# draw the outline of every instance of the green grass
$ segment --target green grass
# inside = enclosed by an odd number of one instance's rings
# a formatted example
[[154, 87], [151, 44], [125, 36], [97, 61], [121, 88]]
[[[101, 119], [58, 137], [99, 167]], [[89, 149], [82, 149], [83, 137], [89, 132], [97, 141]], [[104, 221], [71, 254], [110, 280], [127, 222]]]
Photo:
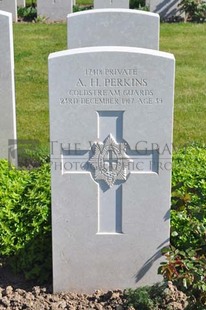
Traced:
[[37, 0], [26, 0], [26, 6], [30, 6], [35, 4], [36, 6]]
[[174, 53], [176, 60], [176, 76], [175, 99], [174, 130], [174, 144], [178, 146], [186, 143], [197, 142], [206, 142], [206, 60], [206, 41], [205, 37], [206, 31], [206, 24], [161, 24], [161, 40], [160, 49], [166, 51]]
[[76, 0], [77, 5], [93, 5], [93, 0]]
[[40, 140], [41, 144], [45, 146], [48, 144], [49, 136], [48, 96], [48, 55], [53, 52], [66, 49], [66, 24], [14, 24], [14, 31], [15, 53], [15, 67], [16, 89], [17, 119], [17, 123], [18, 139], [36, 139]]
[[[17, 113], [17, 126], [19, 139], [38, 139], [43, 146], [48, 146], [49, 136], [48, 93], [48, 84], [47, 79], [48, 73], [47, 60], [49, 53], [61, 50], [66, 49], [66, 24], [31, 24], [14, 24], [15, 54], [16, 91]], [[174, 143], [176, 147], [193, 142], [206, 142], [206, 45], [205, 37], [206, 31], [206, 24], [161, 24], [161, 30], [160, 49], [174, 54], [176, 58], [176, 78], [175, 101], [174, 126]]]

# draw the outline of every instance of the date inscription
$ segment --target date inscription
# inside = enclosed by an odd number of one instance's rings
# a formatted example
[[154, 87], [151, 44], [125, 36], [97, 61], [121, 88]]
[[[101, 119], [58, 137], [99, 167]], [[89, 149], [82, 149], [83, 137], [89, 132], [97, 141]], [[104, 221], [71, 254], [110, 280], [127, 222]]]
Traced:
[[86, 68], [83, 73], [82, 76], [75, 80], [73, 87], [68, 89], [66, 96], [59, 98], [59, 104], [64, 105], [136, 105], [159, 105], [163, 104], [163, 99], [157, 96], [154, 89], [150, 85], [150, 80], [143, 76], [141, 76], [137, 69], [132, 68], [128, 69], [118, 69], [110, 68], [96, 69]]

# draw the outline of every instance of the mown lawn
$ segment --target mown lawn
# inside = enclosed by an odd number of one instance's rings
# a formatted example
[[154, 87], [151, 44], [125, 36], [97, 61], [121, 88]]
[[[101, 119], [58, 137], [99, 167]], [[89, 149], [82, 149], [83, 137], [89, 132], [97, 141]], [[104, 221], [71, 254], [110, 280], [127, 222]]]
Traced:
[[[17, 110], [17, 126], [19, 139], [38, 139], [43, 146], [48, 146], [49, 136], [48, 93], [47, 78], [48, 73], [47, 60], [49, 53], [61, 50], [66, 49], [66, 24], [33, 24], [35, 23], [23, 24], [14, 24], [15, 59], [16, 94]], [[174, 143], [175, 147], [194, 142], [206, 142], [206, 60], [206, 24], [161, 24], [160, 46], [160, 50], [174, 53], [176, 60], [176, 78], [175, 101], [174, 128]]]
[[38, 24], [31, 23], [27, 24], [14, 24], [15, 59], [16, 94], [17, 114], [17, 121], [18, 139], [38, 139], [44, 145], [48, 145], [49, 135], [48, 95], [48, 55], [53, 52], [66, 49], [66, 24]]
[[206, 24], [161, 24], [160, 49], [169, 52], [174, 53], [176, 60], [176, 77], [175, 100], [174, 129], [174, 144], [177, 146], [194, 142], [206, 142], [206, 60]]

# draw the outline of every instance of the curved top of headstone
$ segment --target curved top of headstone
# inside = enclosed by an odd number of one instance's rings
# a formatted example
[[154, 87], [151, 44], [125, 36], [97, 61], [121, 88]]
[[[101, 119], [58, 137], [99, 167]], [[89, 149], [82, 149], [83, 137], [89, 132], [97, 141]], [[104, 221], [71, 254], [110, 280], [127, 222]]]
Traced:
[[12, 17], [12, 13], [6, 11], [0, 10], [0, 15], [2, 16], [6, 16], [11, 18]]
[[129, 12], [134, 14], [138, 14], [151, 16], [155, 17], [153, 16], [159, 17], [159, 14], [151, 12], [141, 10], [133, 9], [115, 8], [101, 8], [103, 9], [87, 10], [81, 11], [73, 13], [68, 14], [68, 16], [73, 15], [77, 16], [78, 15], [85, 15], [89, 13], [89, 14], [93, 14], [105, 12]]
[[159, 57], [163, 57], [174, 60], [174, 55], [170, 53], [166, 52], [153, 50], [142, 48], [131, 47], [111, 46], [97, 46], [91, 48], [89, 47], [72, 49], [70, 50], [65, 50], [52, 53], [50, 53], [48, 58], [49, 60], [55, 58], [71, 55], [83, 54], [90, 53], [102, 53], [106, 52], [127, 53], [150, 55]]
[[73, 14], [69, 14], [67, 17], [68, 31], [68, 48], [75, 48], [97, 46], [126, 46], [146, 48], [159, 50], [159, 15], [154, 13], [146, 12], [138, 10], [120, 9], [97, 9], [95, 10], [90, 10]]

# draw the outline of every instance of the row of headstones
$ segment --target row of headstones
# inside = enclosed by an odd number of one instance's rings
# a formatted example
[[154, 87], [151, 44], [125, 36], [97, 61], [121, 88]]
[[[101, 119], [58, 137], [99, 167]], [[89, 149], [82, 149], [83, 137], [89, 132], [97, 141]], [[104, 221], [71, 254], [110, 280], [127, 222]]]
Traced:
[[[91, 291], [95, 289], [110, 289], [132, 287], [156, 282], [161, 279], [157, 275], [157, 268], [161, 259], [161, 248], [169, 243], [170, 176], [171, 150], [165, 155], [163, 151], [166, 146], [171, 147], [174, 86], [174, 57], [170, 54], [159, 52], [159, 15], [129, 9], [104, 10], [99, 9], [68, 15], [68, 50], [52, 54], [49, 58], [49, 83], [51, 143], [52, 147], [51, 161], [52, 165], [52, 220], [53, 242], [53, 283], [54, 291]], [[8, 138], [16, 138], [16, 129], [14, 98], [14, 75], [12, 25], [11, 14], [0, 12], [0, 28], [4, 30], [0, 32], [0, 60], [1, 68], [0, 81], [1, 129], [0, 134], [1, 150], [7, 151]]]
[[[65, 20], [67, 14], [73, 12], [73, 6], [77, 2], [74, 0], [37, 0], [37, 11], [39, 16], [46, 16], [49, 20], [54, 21]], [[181, 0], [146, 0], [146, 6], [148, 6], [150, 11], [153, 12], [158, 13], [161, 17], [166, 18], [173, 16], [180, 15], [180, 11], [178, 5]], [[107, 8], [125, 8], [129, 9], [129, 1], [125, 0], [94, 0], [94, 9]]]
[[[38, 16], [46, 17], [49, 21], [61, 21], [66, 19], [66, 15], [73, 12], [73, 7], [76, 3], [76, 0], [37, 0], [37, 8]], [[165, 18], [171, 16], [175, 16], [180, 14], [179, 12], [178, 5], [180, 2], [180, 0], [169, 0], [171, 1], [163, 0], [146, 0], [146, 4], [150, 9], [151, 12], [154, 12]], [[13, 16], [13, 21], [17, 21], [17, 7], [25, 7], [25, 0], [0, 0], [0, 10], [11, 12]], [[129, 4], [127, 0], [94, 0], [94, 9], [105, 8], [129, 8]]]

